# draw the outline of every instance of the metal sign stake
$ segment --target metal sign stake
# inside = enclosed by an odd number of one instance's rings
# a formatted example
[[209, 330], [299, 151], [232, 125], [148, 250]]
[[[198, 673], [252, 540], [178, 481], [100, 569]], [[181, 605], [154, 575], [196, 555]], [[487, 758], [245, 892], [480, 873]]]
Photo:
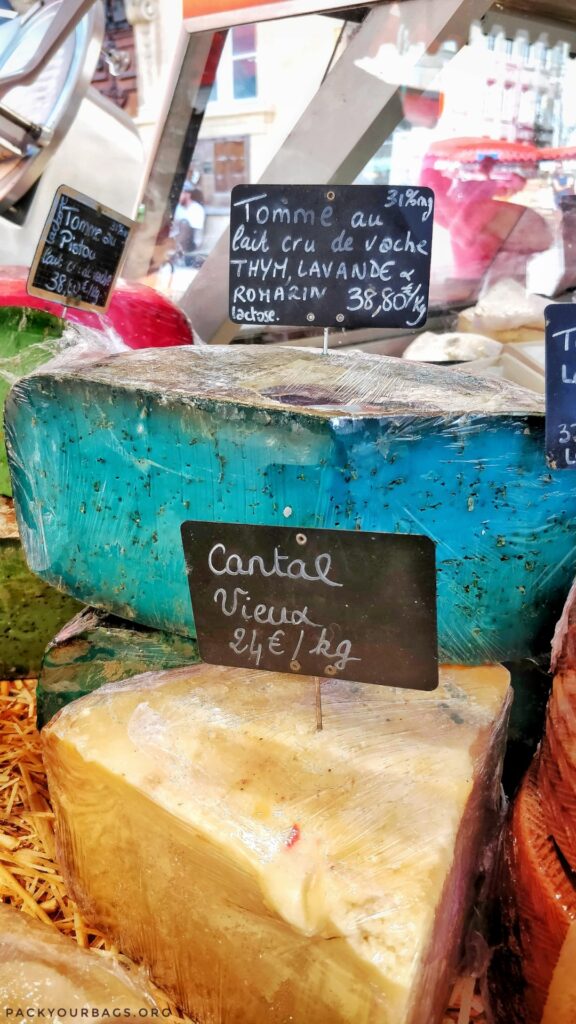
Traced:
[[323, 726], [322, 700], [321, 691], [321, 683], [322, 681], [320, 677], [315, 677], [316, 699], [316, 725], [317, 731], [323, 731]]
[[327, 355], [329, 348], [329, 334], [330, 330], [327, 326], [324, 330], [323, 351], [323, 355]]

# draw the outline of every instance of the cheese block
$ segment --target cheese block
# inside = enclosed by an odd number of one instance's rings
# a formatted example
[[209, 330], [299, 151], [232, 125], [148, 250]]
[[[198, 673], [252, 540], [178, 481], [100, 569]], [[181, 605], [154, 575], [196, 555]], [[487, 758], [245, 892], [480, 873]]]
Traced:
[[502, 667], [442, 668], [440, 689], [426, 693], [332, 680], [322, 685], [324, 731], [316, 731], [315, 680], [200, 665], [165, 673], [150, 673], [105, 687], [66, 707], [42, 730], [43, 749], [54, 810], [60, 863], [69, 888], [85, 917], [130, 956], [147, 964], [155, 981], [195, 1019], [240, 1024], [309, 1024], [437, 1024], [447, 1003], [483, 845], [491, 842], [490, 816], [497, 801], [510, 690], [508, 673]]
[[160, 1019], [170, 1013], [159, 1007], [143, 970], [134, 968], [130, 971], [115, 958], [82, 949], [71, 939], [60, 934], [58, 930], [32, 920], [23, 913], [0, 904], [0, 1020], [11, 1021], [43, 1016], [48, 1019], [69, 1020], [83, 1016], [92, 1018], [117, 1017], [133, 1020], [154, 1016]]
[[69, 322], [80, 324], [114, 335], [130, 348], [162, 347], [193, 344], [193, 335], [189, 322], [183, 311], [169, 299], [154, 289], [139, 282], [118, 279], [114, 287], [109, 306], [105, 313], [63, 305], [55, 295], [56, 301], [49, 300], [30, 295], [27, 290], [28, 269], [21, 267], [0, 267], [0, 306], [22, 307], [40, 310], [56, 315]]
[[565, 670], [576, 670], [576, 579], [572, 584], [563, 607], [562, 613], [556, 625], [552, 642], [551, 663], [551, 668], [553, 672]]
[[281, 347], [213, 346], [124, 353], [83, 366], [70, 363], [30, 376], [13, 388], [6, 408], [9, 451], [22, 537], [31, 568], [51, 583], [94, 606], [151, 626], [194, 636], [194, 627], [180, 534], [181, 523], [189, 519], [425, 534], [437, 543], [439, 641], [441, 658], [450, 663], [475, 663], [540, 654], [548, 642], [572, 573], [576, 479], [573, 474], [547, 470], [543, 460], [543, 402], [539, 396], [503, 381], [357, 352], [322, 353]]
[[48, 645], [44, 654], [36, 692], [38, 728], [42, 728], [63, 706], [109, 683], [151, 670], [165, 670], [195, 663], [199, 660], [196, 641], [178, 635], [147, 629], [92, 609], [85, 609], [68, 623]]
[[502, 343], [521, 342], [533, 340], [544, 340], [545, 324], [545, 309], [550, 300], [526, 290], [523, 285], [510, 278], [500, 280], [489, 288], [474, 307], [462, 311], [458, 316], [457, 329], [462, 332], [481, 332]]
[[560, 857], [555, 843], [548, 833], [542, 800], [538, 790], [536, 768], [532, 767], [526, 778], [515, 803], [506, 842], [502, 884], [499, 893], [499, 903], [504, 929], [492, 958], [488, 979], [493, 1016], [497, 1024], [573, 1024], [576, 1019], [576, 975], [574, 968], [576, 953], [576, 893], [570, 871]]
[[0, 496], [0, 679], [6, 679], [36, 676], [39, 670], [43, 653], [47, 643], [68, 619], [82, 608], [76, 601], [58, 591], [30, 572], [25, 559], [19, 538], [12, 500]]
[[554, 839], [570, 867], [576, 870], [576, 671], [569, 671], [555, 675], [552, 693], [547, 712], [546, 730], [542, 743], [538, 763], [538, 784], [542, 796], [547, 829]]

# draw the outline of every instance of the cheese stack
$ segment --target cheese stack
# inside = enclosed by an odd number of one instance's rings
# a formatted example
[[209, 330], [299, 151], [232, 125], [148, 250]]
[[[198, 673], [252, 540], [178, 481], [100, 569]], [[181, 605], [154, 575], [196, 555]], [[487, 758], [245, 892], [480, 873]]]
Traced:
[[149, 965], [153, 979], [195, 1019], [204, 1021], [337, 1024], [434, 1024], [442, 1019], [474, 890], [480, 848], [489, 840], [491, 815], [499, 802], [499, 780], [510, 693], [508, 673], [500, 667], [442, 669], [440, 689], [429, 694], [332, 680], [323, 684], [324, 731], [316, 731], [314, 680], [200, 665], [187, 669], [145, 675], [105, 687], [63, 709], [43, 730], [44, 753], [56, 817], [59, 854], [66, 881], [86, 920], [109, 936], [124, 952]]
[[56, 929], [34, 921], [21, 912], [0, 904], [0, 1020], [15, 1020], [43, 1016], [48, 1019], [69, 1021], [81, 1017], [94, 1019], [128, 1017], [132, 1020], [154, 1017], [162, 1019], [161, 1012], [143, 971], [134, 969], [130, 972], [117, 961], [80, 948], [73, 940], [59, 934]]
[[7, 433], [20, 529], [30, 567], [49, 582], [94, 606], [156, 628], [195, 636], [180, 530], [187, 519], [262, 525], [285, 525], [427, 535], [437, 544], [439, 647], [442, 662], [475, 664], [539, 655], [558, 615], [570, 579], [576, 497], [575, 475], [546, 469], [543, 460], [543, 403], [539, 396], [501, 381], [358, 352], [321, 353], [280, 347], [217, 347], [123, 353], [81, 367], [72, 361], [30, 376], [15, 386], [7, 403]]

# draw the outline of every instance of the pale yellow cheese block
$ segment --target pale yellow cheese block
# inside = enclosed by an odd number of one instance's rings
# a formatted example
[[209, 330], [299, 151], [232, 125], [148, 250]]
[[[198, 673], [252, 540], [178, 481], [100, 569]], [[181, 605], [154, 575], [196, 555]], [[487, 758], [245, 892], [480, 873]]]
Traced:
[[113, 957], [82, 949], [71, 939], [60, 935], [56, 929], [32, 920], [21, 912], [0, 904], [0, 1020], [13, 1021], [43, 1017], [54, 1020], [70, 1020], [80, 1018], [82, 1008], [86, 1017], [100, 1019], [103, 1011], [111, 1020], [115, 1017], [134, 1020], [157, 1017], [160, 1021], [167, 1010], [158, 1007], [141, 968], [130, 972]]
[[202, 1024], [435, 1024], [446, 1005], [481, 849], [489, 837], [488, 811], [498, 800], [500, 765], [510, 693], [508, 672], [499, 667], [442, 669], [442, 686], [431, 694], [329, 680], [323, 684], [324, 731], [316, 732], [314, 680], [201, 665], [188, 669], [143, 676], [106, 687], [64, 709], [42, 732], [63, 871], [84, 914], [118, 942], [122, 950], [149, 965], [153, 978]]

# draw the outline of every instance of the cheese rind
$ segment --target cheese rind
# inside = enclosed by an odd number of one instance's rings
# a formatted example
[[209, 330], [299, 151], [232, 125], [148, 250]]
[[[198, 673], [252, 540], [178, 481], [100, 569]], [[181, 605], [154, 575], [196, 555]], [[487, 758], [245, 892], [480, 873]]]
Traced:
[[487, 814], [496, 802], [509, 698], [509, 676], [502, 668], [442, 669], [440, 689], [431, 694], [334, 681], [323, 684], [324, 731], [316, 732], [314, 680], [203, 666], [144, 676], [108, 686], [63, 709], [42, 732], [61, 862], [71, 891], [89, 921], [105, 931], [128, 954], [147, 963], [155, 980], [197, 1019], [210, 1020], [218, 1013], [230, 1024], [313, 1022], [317, 1024], [433, 1024], [443, 1016], [472, 893], [479, 847], [488, 840]]
[[94, 952], [82, 949], [71, 939], [59, 934], [57, 930], [32, 920], [21, 912], [0, 904], [0, 1020], [16, 1020], [28, 1011], [28, 1016], [37, 1015], [40, 1009], [47, 1018], [49, 1007], [59, 1020], [70, 1020], [80, 1017], [81, 1007], [95, 1017], [121, 1017], [136, 1021], [140, 1017], [161, 1016], [156, 1000], [142, 970], [135, 968], [130, 972], [114, 958], [105, 958]]
[[196, 663], [199, 659], [197, 642], [188, 638], [140, 627], [92, 609], [84, 609], [58, 633], [45, 650], [36, 691], [38, 728], [42, 728], [61, 708], [106, 684], [151, 670], [159, 671]]
[[124, 353], [85, 366], [65, 365], [29, 377], [14, 387], [6, 409], [9, 446], [21, 534], [32, 570], [91, 605], [156, 628], [195, 636], [180, 533], [182, 523], [188, 519], [423, 534], [437, 544], [439, 642], [442, 661], [478, 664], [541, 654], [559, 612], [572, 570], [574, 475], [547, 470], [543, 462], [543, 404], [537, 395], [504, 382], [362, 353], [331, 353], [330, 358], [302, 349], [235, 346]]

